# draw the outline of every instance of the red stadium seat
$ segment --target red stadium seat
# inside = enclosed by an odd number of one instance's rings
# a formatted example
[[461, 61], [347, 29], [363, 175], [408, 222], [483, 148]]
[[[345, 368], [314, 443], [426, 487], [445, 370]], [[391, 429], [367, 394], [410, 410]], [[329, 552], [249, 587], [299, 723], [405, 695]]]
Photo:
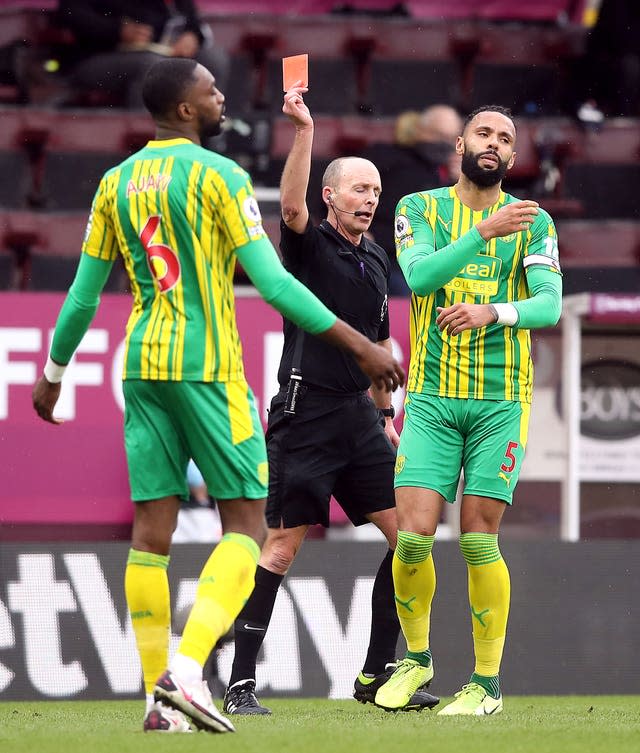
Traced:
[[557, 222], [561, 260], [563, 267], [637, 267], [640, 262], [640, 222], [628, 220], [572, 220]]

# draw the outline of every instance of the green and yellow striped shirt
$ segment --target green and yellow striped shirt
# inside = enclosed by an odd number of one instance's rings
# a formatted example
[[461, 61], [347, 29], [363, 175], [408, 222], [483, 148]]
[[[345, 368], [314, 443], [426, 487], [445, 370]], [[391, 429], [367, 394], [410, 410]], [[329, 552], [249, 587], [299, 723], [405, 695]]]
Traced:
[[462, 269], [438, 290], [423, 296], [412, 293], [410, 316], [411, 359], [407, 385], [408, 391], [443, 397], [506, 400], [531, 403], [533, 371], [529, 330], [493, 324], [479, 329], [467, 330], [455, 336], [440, 331], [436, 324], [437, 307], [447, 307], [456, 303], [490, 303], [519, 301], [530, 297], [525, 271], [528, 265], [543, 265], [553, 273], [559, 273], [557, 234], [551, 217], [541, 208], [529, 230], [484, 242], [477, 231], [465, 236], [480, 222], [505, 204], [519, 200], [501, 191], [497, 203], [484, 211], [473, 211], [460, 201], [453, 186], [409, 195], [400, 200], [396, 212], [396, 250], [404, 269], [412, 254], [439, 251], [457, 241], [470, 244], [469, 260]]
[[112, 262], [121, 253], [131, 284], [134, 301], [127, 327], [123, 378], [204, 381], [232, 381], [244, 378], [241, 346], [236, 325], [233, 280], [236, 258], [235, 249], [266, 238], [248, 174], [232, 160], [204, 149], [183, 138], [149, 142], [147, 146], [105, 174], [94, 199], [82, 249], [85, 254]]

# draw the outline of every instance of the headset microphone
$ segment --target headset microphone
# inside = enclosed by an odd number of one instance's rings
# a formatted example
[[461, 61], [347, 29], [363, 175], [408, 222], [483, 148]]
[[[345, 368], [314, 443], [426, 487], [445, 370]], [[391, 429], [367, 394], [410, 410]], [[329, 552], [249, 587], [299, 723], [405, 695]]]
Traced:
[[329, 201], [330, 205], [336, 212], [336, 210], [346, 214], [350, 214], [356, 217], [365, 216], [369, 213], [362, 211], [357, 211], [351, 212], [337, 207], [332, 200]]

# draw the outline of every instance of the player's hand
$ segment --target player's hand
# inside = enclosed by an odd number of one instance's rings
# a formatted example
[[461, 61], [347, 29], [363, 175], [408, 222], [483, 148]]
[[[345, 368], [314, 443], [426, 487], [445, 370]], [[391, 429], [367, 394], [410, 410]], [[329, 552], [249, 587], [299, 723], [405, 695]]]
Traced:
[[451, 336], [456, 335], [466, 330], [473, 329], [478, 329], [487, 325], [495, 322], [496, 318], [488, 304], [474, 304], [458, 303], [448, 307], [437, 307], [438, 315], [436, 319], [436, 324], [442, 332], [446, 331]]
[[506, 204], [487, 218], [478, 223], [477, 228], [484, 240], [488, 241], [493, 238], [506, 236], [514, 233], [528, 230], [538, 213], [538, 202], [526, 200]]
[[61, 383], [51, 383], [43, 375], [35, 385], [32, 392], [32, 400], [33, 406], [40, 418], [46, 421], [56, 425], [64, 423], [62, 419], [58, 419], [53, 416], [53, 410], [59, 397], [61, 388]]
[[313, 126], [313, 120], [306, 104], [304, 103], [303, 94], [308, 91], [308, 87], [302, 86], [302, 81], [299, 81], [285, 93], [282, 111], [294, 124], [298, 128], [303, 128]]
[[374, 385], [385, 392], [393, 391], [399, 386], [405, 385], [405, 372], [389, 350], [382, 346], [371, 342], [365, 339], [367, 344], [355, 357], [361, 369], [371, 380]]
[[394, 448], [398, 447], [400, 442], [400, 438], [397, 432], [393, 423], [393, 419], [387, 418], [385, 421], [385, 426], [384, 430], [386, 435]]

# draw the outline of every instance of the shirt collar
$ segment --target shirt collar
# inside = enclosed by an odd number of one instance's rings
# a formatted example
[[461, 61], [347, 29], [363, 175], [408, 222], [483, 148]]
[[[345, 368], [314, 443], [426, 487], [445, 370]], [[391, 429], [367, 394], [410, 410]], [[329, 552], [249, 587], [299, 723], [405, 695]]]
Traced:
[[345, 250], [348, 250], [352, 252], [357, 251], [367, 253], [366, 239], [363, 233], [360, 244], [356, 246], [341, 234], [325, 219], [320, 223], [319, 229], [340, 242], [341, 246], [346, 247]]
[[151, 140], [147, 143], [147, 147], [152, 148], [166, 148], [173, 147], [181, 145], [194, 145], [194, 142], [184, 137], [179, 137], [177, 138], [169, 139]]

